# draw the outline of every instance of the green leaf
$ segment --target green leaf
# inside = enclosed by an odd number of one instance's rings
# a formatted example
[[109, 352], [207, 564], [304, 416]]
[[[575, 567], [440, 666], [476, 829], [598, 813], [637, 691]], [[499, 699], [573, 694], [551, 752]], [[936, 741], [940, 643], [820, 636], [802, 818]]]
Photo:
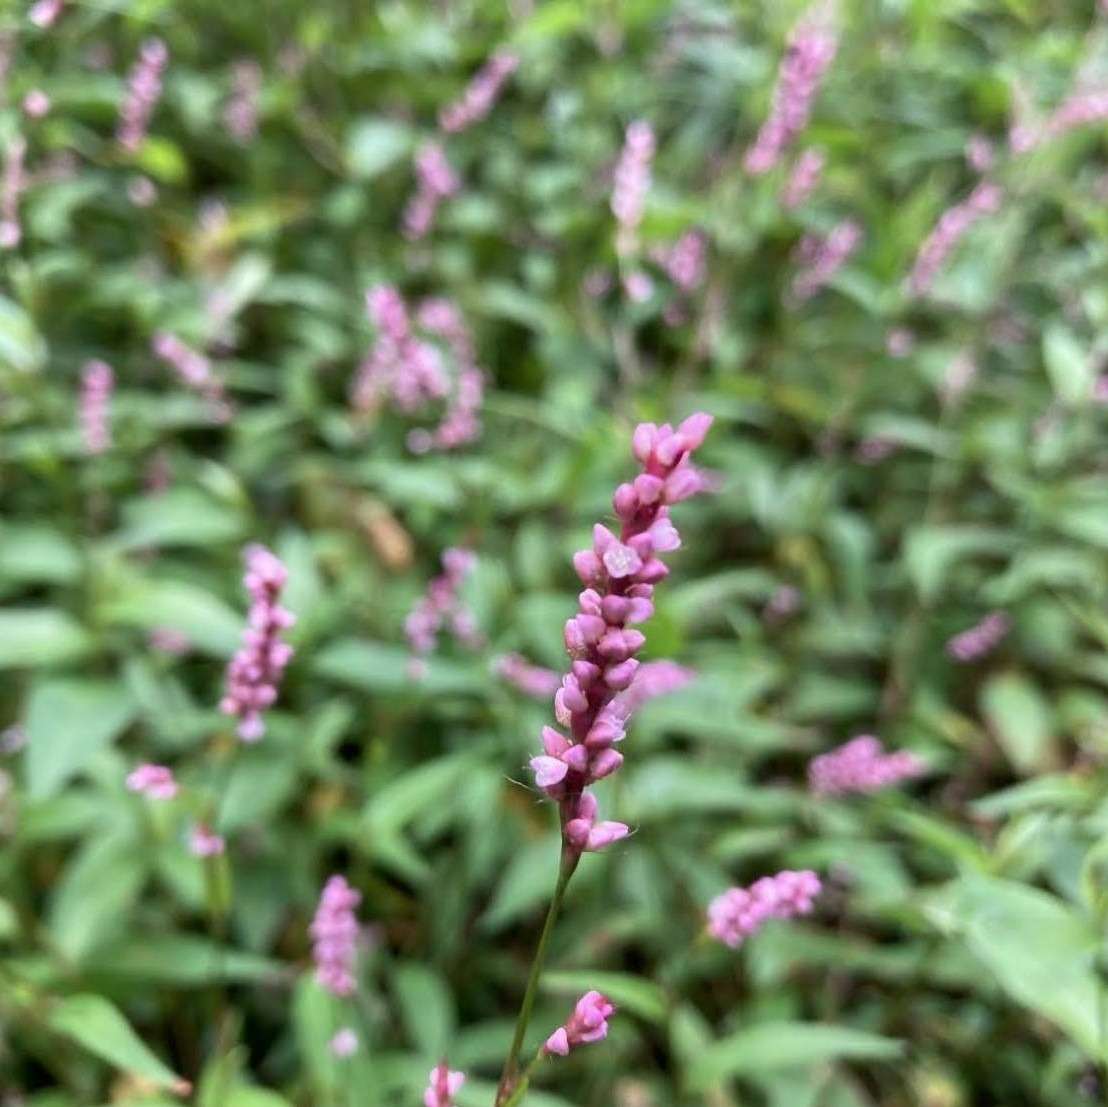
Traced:
[[456, 1015], [450, 990], [440, 975], [428, 966], [414, 962], [400, 964], [394, 969], [392, 978], [393, 988], [408, 1036], [428, 1058], [437, 1059], [445, 1055], [456, 1028]]
[[47, 347], [30, 316], [20, 307], [10, 299], [0, 296], [0, 367], [8, 366], [20, 372], [27, 373], [41, 369], [47, 357]]
[[690, 1066], [690, 1081], [695, 1088], [702, 1089], [726, 1077], [794, 1067], [822, 1064], [838, 1060], [893, 1060], [902, 1053], [900, 1041], [847, 1027], [803, 1022], [768, 1022], [751, 1026], [713, 1044]]
[[0, 529], [0, 579], [23, 583], [29, 582], [70, 583], [81, 573], [81, 558], [75, 546], [55, 530], [45, 526], [29, 525], [25, 526], [5, 526]]
[[163, 627], [183, 632], [192, 646], [215, 657], [230, 657], [237, 648], [244, 623], [244, 617], [219, 598], [200, 586], [183, 581], [149, 580], [128, 577], [121, 580], [116, 594], [104, 600], [97, 610], [97, 617], [106, 624], [137, 627], [146, 630]]
[[575, 998], [588, 991], [594, 989], [603, 993], [619, 1007], [628, 1011], [647, 1021], [661, 1025], [665, 1022], [667, 1011], [666, 995], [661, 986], [645, 978], [625, 973], [584, 971], [553, 971], [545, 973], [541, 982], [543, 990]]
[[1100, 1010], [1105, 996], [1094, 969], [1098, 935], [1088, 919], [1051, 894], [1018, 883], [969, 873], [946, 886], [928, 905], [928, 914], [942, 930], [961, 939], [1014, 1000], [1060, 1026], [1091, 1057], [1101, 1056]]
[[144, 936], [141, 943], [126, 939], [97, 947], [88, 960], [90, 971], [145, 981], [170, 983], [176, 986], [200, 986], [219, 980], [231, 982], [277, 982], [289, 972], [281, 962], [249, 952], [220, 945], [200, 935], [165, 934]]
[[28, 738], [28, 783], [30, 795], [36, 799], [53, 795], [70, 779], [84, 769], [133, 719], [137, 707], [127, 692], [118, 684], [105, 681], [65, 679], [49, 679], [38, 682], [32, 690], [27, 710], [26, 726]]
[[67, 1036], [95, 1056], [122, 1070], [133, 1074], [164, 1088], [183, 1093], [188, 1091], [188, 1083], [171, 1071], [141, 1040], [124, 1017], [112, 1003], [100, 996], [91, 994], [78, 994], [58, 1001], [48, 1008], [45, 1021], [55, 1032]]
[[1012, 670], [989, 677], [980, 694], [981, 709], [993, 732], [1014, 767], [1024, 774], [1049, 769], [1056, 759], [1051, 706], [1043, 694], [1027, 676]]
[[347, 138], [347, 164], [350, 174], [364, 180], [370, 180], [379, 175], [408, 154], [412, 147], [413, 137], [410, 128], [393, 120], [364, 117], [354, 121]]
[[904, 557], [907, 570], [922, 598], [928, 602], [936, 597], [955, 563], [970, 555], [1003, 555], [1014, 545], [1013, 536], [997, 529], [969, 526], [921, 526], [910, 530], [905, 541]]
[[1048, 374], [1056, 396], [1062, 403], [1073, 406], [1087, 402], [1091, 396], [1095, 375], [1093, 359], [1069, 328], [1059, 322], [1054, 322], [1047, 327], [1043, 335], [1043, 355]]
[[93, 641], [89, 633], [68, 615], [54, 608], [8, 608], [0, 611], [0, 668], [30, 667], [56, 665], [80, 659], [92, 651]]
[[194, 488], [183, 487], [172, 489], [162, 494], [144, 497], [127, 503], [123, 511], [125, 522], [124, 529], [114, 538], [123, 549], [174, 546], [188, 547], [216, 545], [238, 541], [244, 534], [243, 520], [237, 512]]
[[399, 692], [421, 696], [449, 692], [475, 691], [484, 687], [487, 681], [483, 670], [475, 664], [467, 665], [432, 657], [428, 659], [426, 674], [416, 682], [410, 675], [411, 654], [401, 647], [367, 640], [343, 639], [322, 650], [315, 660], [314, 669], [318, 674], [361, 689], [378, 692]]

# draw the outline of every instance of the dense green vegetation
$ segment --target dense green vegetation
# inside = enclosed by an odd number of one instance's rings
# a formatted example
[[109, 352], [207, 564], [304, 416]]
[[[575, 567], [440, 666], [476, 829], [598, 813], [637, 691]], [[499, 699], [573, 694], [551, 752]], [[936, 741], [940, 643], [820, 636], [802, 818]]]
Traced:
[[[716, 421], [698, 456], [715, 488], [673, 508], [681, 536], [640, 656], [692, 668], [693, 682], [644, 706], [630, 724], [621, 772], [596, 787], [604, 817], [628, 823], [632, 836], [582, 860], [553, 935], [527, 1042], [536, 1047], [593, 987], [617, 1004], [609, 1039], [538, 1068], [527, 1107], [968, 1107], [1038, 1103], [1074, 1107], [1107, 1096], [1108, 387], [1108, 15], [1089, 0], [841, 0], [808, 122], [765, 173], [747, 155], [768, 116], [785, 44], [805, 9], [791, 0], [221, 3], [202, 0], [66, 0], [57, 16], [18, 0], [0, 10], [0, 51], [8, 63], [0, 114], [0, 730], [0, 1103], [7, 1107], [390, 1107], [421, 1102], [429, 1068], [444, 1058], [468, 1075], [458, 1107], [491, 1107], [558, 864], [558, 818], [526, 767], [554, 710], [501, 675], [505, 654], [564, 672], [563, 627], [580, 588], [570, 561], [635, 470], [633, 427], [708, 411]], [[242, 743], [219, 703], [249, 608], [241, 561], [247, 545], [262, 542], [285, 563], [292, 655], [259, 743]], [[388, 328], [367, 316], [367, 290], [453, 303], [465, 328], [420, 313], [411, 339], [438, 353], [450, 395], [409, 403], [372, 370]], [[768, 924], [734, 951], [705, 935], [706, 906], [723, 890], [784, 869], [815, 869], [824, 883], [812, 915]], [[860, 733], [922, 758], [926, 773], [871, 795], [817, 796], [808, 791], [807, 763]], [[313, 980], [310, 925], [325, 879], [338, 872], [361, 894], [356, 994], [336, 998]], [[453, 625], [415, 665], [404, 623], [453, 546], [474, 551]], [[610, 201], [629, 125], [639, 119], [655, 136], [640, 225], [620, 232]], [[437, 120], [496, 50], [518, 60], [483, 117], [448, 133]], [[424, 451], [464, 379], [483, 382], [477, 435]], [[170, 766], [180, 792], [161, 802], [126, 787], [139, 763]], [[804, 150], [824, 157], [809, 195], [792, 204], [787, 182]], [[705, 255], [686, 281], [672, 249], [691, 232]], [[195, 827], [225, 839], [225, 853], [196, 857]], [[342, 1027], [358, 1036], [348, 1058], [328, 1044]], [[427, 167], [425, 143], [438, 141], [449, 164]], [[995, 614], [977, 639], [949, 641]]]

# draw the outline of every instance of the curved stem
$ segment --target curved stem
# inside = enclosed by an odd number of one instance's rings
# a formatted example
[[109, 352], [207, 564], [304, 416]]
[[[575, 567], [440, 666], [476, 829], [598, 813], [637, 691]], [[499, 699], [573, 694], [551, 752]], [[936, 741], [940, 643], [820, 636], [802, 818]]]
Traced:
[[498, 1088], [495, 1107], [507, 1107], [518, 1100], [513, 1094], [519, 1081], [518, 1075], [518, 1060], [537, 993], [537, 988], [545, 961], [549, 941], [562, 904], [568, 883], [579, 862], [579, 854], [564, 852], [561, 862], [557, 881], [532, 963], [511, 1046], [507, 1057]]

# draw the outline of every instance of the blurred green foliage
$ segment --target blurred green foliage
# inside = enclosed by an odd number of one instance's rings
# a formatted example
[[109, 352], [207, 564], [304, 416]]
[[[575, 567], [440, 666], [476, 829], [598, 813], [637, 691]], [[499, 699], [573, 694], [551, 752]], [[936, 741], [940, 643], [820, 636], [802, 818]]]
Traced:
[[[823, 183], [792, 213], [778, 199], [786, 168], [750, 179], [740, 162], [767, 109], [786, 34], [801, 10], [792, 0], [214, 4], [208, 0], [71, 0], [53, 29], [35, 29], [20, 2], [0, 13], [8, 68], [0, 141], [28, 140], [22, 243], [0, 257], [0, 723], [9, 724], [0, 790], [0, 1102], [28, 1107], [174, 1103], [189, 1079], [197, 1107], [413, 1104], [441, 1055], [470, 1073], [461, 1107], [489, 1107], [554, 870], [558, 832], [524, 767], [551, 712], [498, 680], [489, 662], [510, 649], [557, 668], [576, 588], [568, 562], [629, 472], [633, 422], [710, 411], [718, 420], [704, 451], [721, 490], [677, 509], [684, 542], [649, 629], [647, 655], [692, 665], [699, 680], [642, 711], [601, 803], [637, 833], [581, 866], [557, 932], [531, 1035], [540, 1041], [585, 987], [603, 987], [620, 1007], [610, 1041], [545, 1070], [526, 1102], [538, 1107], [1081, 1105], [1104, 1089], [1108, 681], [1108, 414], [1093, 385], [1108, 353], [1108, 152], [1103, 121], [1012, 157], [1005, 132], [1023, 97], [1045, 114], [1083, 80], [1104, 88], [1108, 27], [1089, 0], [842, 0], [840, 48], [803, 141], [827, 152]], [[460, 304], [490, 379], [481, 441], [450, 455], [410, 455], [402, 415], [353, 416], [347, 388], [372, 339], [362, 294], [379, 280]], [[708, 277], [682, 326], [662, 322], [675, 293], [660, 273], [645, 303], [585, 294], [589, 274], [615, 270], [609, 185], [626, 123], [648, 118], [660, 141], [642, 234], [648, 246], [700, 227], [709, 241]], [[265, 540], [288, 564], [296, 651], [262, 744], [242, 748], [216, 705], [245, 612], [239, 555], [246, 540]], [[522, 61], [489, 117], [445, 144], [464, 185], [422, 244], [399, 233], [417, 147], [484, 58], [507, 45]], [[736, 953], [701, 941], [704, 905], [722, 889], [787, 865], [818, 868], [829, 885], [813, 918], [769, 927]], [[451, 544], [479, 552], [466, 593], [489, 647], [473, 654], [446, 641], [420, 684], [409, 679], [402, 621]], [[333, 1001], [311, 981], [307, 927], [324, 877], [346, 872], [375, 935], [356, 1004]], [[931, 772], [921, 784], [871, 798], [816, 802], [804, 790], [807, 758], [863, 730], [926, 756]], [[976, 181], [962, 150], [975, 133], [995, 142], [1003, 209], [973, 228], [927, 299], [909, 299], [902, 281], [929, 229]], [[169, 45], [165, 90], [143, 147], [124, 156], [113, 136], [129, 66], [150, 34]], [[796, 242], [849, 216], [864, 225], [864, 245], [817, 298], [789, 305]], [[149, 351], [162, 328], [211, 353], [237, 410], [222, 427]], [[86, 458], [77, 423], [80, 367], [96, 356], [115, 369], [111, 451]], [[263, 69], [258, 137], [237, 144], [222, 119], [236, 61], [253, 58]], [[968, 666], [951, 661], [943, 643], [997, 608], [1015, 625], [994, 655]], [[141, 759], [172, 764], [191, 798], [155, 806], [125, 792], [124, 774]], [[229, 843], [216, 885], [184, 846], [189, 819], [207, 815]], [[942, 400], [948, 369], [968, 355], [977, 375], [958, 402]], [[165, 627], [188, 636], [183, 658], [152, 650], [148, 634]], [[338, 1026], [355, 1026], [362, 1048], [342, 1062], [326, 1046]], [[781, 587], [797, 589], [796, 612], [766, 617]], [[19, 104], [38, 87], [54, 106], [36, 121]], [[149, 208], [128, 198], [138, 175], [157, 187]], [[893, 328], [915, 336], [907, 357], [886, 351]], [[170, 474], [167, 492], [148, 490], [151, 463]]]

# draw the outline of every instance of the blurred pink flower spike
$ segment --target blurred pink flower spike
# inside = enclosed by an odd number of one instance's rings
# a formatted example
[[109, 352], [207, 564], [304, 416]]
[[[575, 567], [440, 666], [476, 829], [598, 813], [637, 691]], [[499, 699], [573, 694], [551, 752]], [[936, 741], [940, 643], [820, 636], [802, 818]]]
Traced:
[[430, 1071], [428, 1085], [423, 1098], [424, 1107], [454, 1107], [454, 1098], [466, 1081], [466, 1075], [459, 1071], [451, 1071], [444, 1061]]
[[85, 453], [90, 456], [101, 454], [107, 451], [111, 446], [110, 405], [114, 384], [114, 376], [111, 367], [101, 360], [95, 359], [86, 363], [82, 371], [82, 378], [79, 417]]
[[163, 73], [169, 57], [167, 47], [161, 39], [151, 38], [142, 43], [138, 58], [130, 73], [117, 131], [117, 140], [122, 148], [129, 153], [135, 153], [144, 141], [152, 114], [161, 94]]
[[204, 824], [198, 823], [193, 828], [190, 835], [189, 844], [190, 853], [199, 858], [208, 858], [222, 855], [225, 851], [225, 841], [223, 837], [215, 833]]
[[543, 699], [553, 695], [560, 685], [560, 675], [555, 671], [534, 665], [518, 653], [510, 653], [497, 659], [494, 664], [494, 670], [497, 675], [523, 693], [537, 699]]
[[494, 53], [472, 79], [459, 100], [442, 109], [439, 115], [440, 127], [448, 133], [458, 133], [486, 117], [495, 103], [505, 82], [518, 66], [519, 58], [513, 53], [504, 50]]
[[771, 919], [784, 919], [809, 913], [812, 909], [814, 900], [821, 890], [821, 881], [815, 872], [808, 870], [797, 871], [783, 870], [775, 875], [761, 878], [748, 888], [736, 887], [729, 889], [713, 900], [708, 909], [708, 930], [711, 935], [732, 948], [736, 948]]
[[171, 769], [160, 765], [145, 763], [137, 766], [126, 778], [126, 785], [129, 790], [146, 796], [155, 800], [171, 800], [178, 794], [179, 788]]
[[277, 602], [287, 579], [287, 569], [277, 557], [262, 545], [250, 545], [245, 552], [246, 568], [244, 584], [252, 599], [242, 646], [228, 665], [226, 677], [226, 690], [220, 705], [222, 713], [239, 718], [238, 734], [245, 742], [258, 741], [266, 732], [261, 713], [276, 701], [283, 672], [293, 654], [293, 647], [280, 639], [281, 632], [294, 624], [295, 617]]
[[818, 756], [810, 762], [808, 772], [810, 790], [817, 795], [834, 795], [850, 793], [869, 793], [921, 775], [927, 770], [924, 762], [916, 755], [905, 750], [886, 754], [879, 740], [870, 735], [860, 735], [831, 752]]
[[974, 626], [950, 638], [946, 645], [946, 653], [955, 660], [965, 663], [976, 661], [986, 656], [994, 650], [1009, 632], [1011, 625], [1009, 617], [1004, 612], [992, 612]]
[[579, 1046], [600, 1041], [606, 1038], [609, 1030], [608, 1021], [617, 1008], [602, 994], [594, 990], [586, 993], [579, 999], [570, 1018], [549, 1036], [543, 1047], [543, 1052], [548, 1055], [565, 1056]]
[[352, 995], [356, 989], [355, 968], [359, 930], [355, 910], [361, 900], [361, 895], [340, 875], [332, 875], [324, 886], [317, 909], [309, 930], [313, 943], [313, 956], [316, 966], [316, 980], [326, 991], [343, 998]]
[[345, 1059], [353, 1055], [358, 1050], [359, 1042], [356, 1032], [351, 1027], [345, 1027], [338, 1030], [329, 1041], [329, 1048], [332, 1055], [340, 1059]]

